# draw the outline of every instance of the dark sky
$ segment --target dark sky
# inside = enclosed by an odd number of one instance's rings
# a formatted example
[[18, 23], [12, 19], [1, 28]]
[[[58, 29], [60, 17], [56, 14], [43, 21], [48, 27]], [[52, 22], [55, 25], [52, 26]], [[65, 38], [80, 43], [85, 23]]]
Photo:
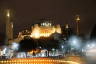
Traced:
[[[91, 29], [96, 22], [96, 0], [0, 0], [0, 6], [1, 10], [6, 9], [4, 8], [9, 8], [13, 10], [14, 12], [14, 32], [17, 33], [20, 31], [24, 30], [22, 29], [30, 28], [32, 24], [40, 22], [38, 21], [34, 21], [42, 18], [50, 17], [53, 18], [55, 23], [57, 24], [61, 24], [63, 25], [67, 23], [71, 25], [73, 27], [75, 27], [74, 17], [76, 14], [80, 14], [81, 21], [80, 24], [80, 29], [81, 33], [82, 33], [86, 34], [90, 32]], [[2, 12], [0, 12], [1, 16], [0, 14], [0, 32], [4, 32], [4, 19], [2, 19]]]

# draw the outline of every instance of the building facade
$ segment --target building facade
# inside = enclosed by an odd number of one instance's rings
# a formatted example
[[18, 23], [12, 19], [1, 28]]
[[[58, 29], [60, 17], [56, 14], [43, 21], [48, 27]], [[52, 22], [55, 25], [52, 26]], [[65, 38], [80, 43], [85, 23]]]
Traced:
[[52, 34], [56, 32], [56, 33], [60, 33], [61, 35], [61, 29], [60, 25], [55, 25], [55, 26], [48, 22], [44, 22], [42, 23], [41, 24], [41, 25], [36, 24], [33, 26], [32, 27], [32, 32], [30, 36], [34, 38], [47, 37], [51, 36]]

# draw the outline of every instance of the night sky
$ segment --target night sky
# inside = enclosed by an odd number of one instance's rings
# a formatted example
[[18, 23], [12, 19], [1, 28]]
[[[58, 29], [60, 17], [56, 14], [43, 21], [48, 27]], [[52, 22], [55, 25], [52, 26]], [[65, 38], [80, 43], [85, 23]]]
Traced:
[[69, 24], [74, 28], [75, 26], [74, 18], [76, 14], [79, 14], [81, 19], [80, 26], [80, 32], [84, 34], [88, 34], [91, 30], [94, 25], [95, 23], [96, 25], [96, 0], [0, 0], [0, 11], [1, 9], [0, 14], [0, 32], [4, 32], [4, 20], [2, 14], [3, 14], [2, 10], [8, 8], [12, 9], [14, 12], [14, 32], [17, 33], [20, 31], [22, 31], [24, 29], [30, 28], [34, 23], [38, 23], [41, 21], [35, 21], [40, 19], [42, 18], [46, 18], [49, 17], [53, 18], [55, 23], [58, 24], [59, 24], [63, 25], [68, 23]]

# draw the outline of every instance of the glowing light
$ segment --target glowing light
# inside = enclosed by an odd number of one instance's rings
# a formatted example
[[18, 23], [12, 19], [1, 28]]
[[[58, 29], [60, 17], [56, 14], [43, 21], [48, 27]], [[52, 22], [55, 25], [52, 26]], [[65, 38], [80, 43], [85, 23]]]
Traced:
[[40, 38], [40, 27], [39, 29], [38, 24], [36, 24], [34, 29], [33, 30], [33, 31], [30, 36], [37, 39]]
[[88, 41], [88, 42], [84, 48], [84, 52], [87, 57], [91, 57], [88, 59], [94, 60], [92, 59], [96, 58], [96, 42], [94, 41]]
[[40, 36], [39, 32], [35, 32], [34, 34], [34, 38], [40, 38]]
[[4, 48], [3, 53], [4, 55], [6, 52], [7, 48]]
[[10, 10], [7, 10], [7, 13], [6, 15], [9, 19], [10, 15]]
[[69, 40], [69, 44], [73, 47], [79, 49], [81, 45], [81, 39], [75, 36], [71, 37]]
[[12, 47], [10, 47], [14, 50], [18, 50], [19, 46], [19, 44], [17, 43], [12, 43]]
[[95, 41], [88, 41], [87, 44], [86, 44], [84, 49], [87, 50], [91, 49], [95, 49], [96, 48], [96, 44]]
[[64, 45], [61, 45], [62, 50], [64, 47]]
[[25, 52], [21, 52], [17, 54], [17, 58], [26, 58], [26, 53]]
[[51, 26], [51, 23], [43, 23], [40, 25], [44, 25], [42, 26], [37, 25], [39, 24], [34, 25], [33, 29], [32, 27], [32, 32], [30, 36], [33, 38], [37, 38], [37, 39], [41, 37], [49, 37], [54, 33], [56, 32], [61, 34], [61, 29], [60, 25], [55, 26], [57, 27]]
[[[12, 64], [16, 63], [14, 64], [52, 64], [63, 63], [66, 64], [64, 63], [73, 64], [80, 64], [80, 63], [72, 61], [68, 61], [60, 60], [46, 59], [47, 58], [37, 59], [27, 59], [21, 58], [23, 59], [19, 59], [7, 60], [0, 61], [0, 63], [5, 63]], [[30, 61], [29, 62], [29, 60], [30, 60]]]
[[65, 27], [68, 29], [69, 27], [69, 25], [67, 23]]
[[78, 16], [77, 14], [76, 21], [77, 22], [81, 21], [80, 20], [79, 14]]

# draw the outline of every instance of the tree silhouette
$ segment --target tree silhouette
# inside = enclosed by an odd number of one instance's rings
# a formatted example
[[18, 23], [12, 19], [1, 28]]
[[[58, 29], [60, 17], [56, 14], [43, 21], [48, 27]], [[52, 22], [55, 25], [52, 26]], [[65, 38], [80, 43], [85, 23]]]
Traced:
[[96, 24], [95, 24], [92, 30], [90, 37], [92, 39], [96, 39]]
[[[60, 44], [59, 40], [56, 40], [52, 37], [54, 36], [49, 36], [51, 37], [45, 38], [43, 37], [39, 39], [34, 39], [30, 37], [26, 37], [22, 40], [20, 42], [20, 46], [18, 51], [21, 52], [29, 52], [33, 50], [33, 55], [38, 54], [34, 52], [37, 51], [39, 48], [39, 52], [37, 53], [40, 53], [42, 49], [44, 49], [48, 50], [48, 57], [49, 55], [49, 51], [52, 51], [53, 47], [54, 49], [58, 49], [59, 48], [59, 44]], [[56, 37], [56, 36], [55, 35], [55, 37]], [[26, 54], [27, 56], [27, 53]]]
[[4, 45], [5, 43], [4, 44], [5, 39], [5, 35], [1, 33], [0, 34], [0, 46]]
[[19, 50], [17, 51], [27, 52], [32, 51], [34, 48], [35, 50], [37, 46], [35, 40], [29, 37], [24, 37], [24, 39], [20, 41], [19, 46]]

